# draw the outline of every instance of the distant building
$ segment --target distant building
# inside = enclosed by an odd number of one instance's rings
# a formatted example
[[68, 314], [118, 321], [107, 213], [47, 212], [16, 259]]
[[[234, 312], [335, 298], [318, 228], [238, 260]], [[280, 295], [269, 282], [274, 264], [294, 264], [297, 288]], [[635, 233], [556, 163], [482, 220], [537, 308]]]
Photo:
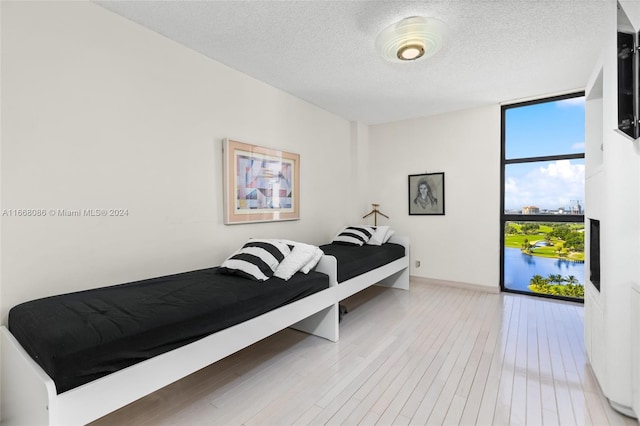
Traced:
[[531, 215], [538, 214], [540, 213], [540, 209], [538, 207], [534, 206], [526, 206], [522, 208], [522, 214], [527, 215]]
[[576, 200], [576, 204], [572, 205], [571, 208], [571, 213], [574, 214], [583, 214], [583, 210], [581, 205], [580, 204], [579, 200]]

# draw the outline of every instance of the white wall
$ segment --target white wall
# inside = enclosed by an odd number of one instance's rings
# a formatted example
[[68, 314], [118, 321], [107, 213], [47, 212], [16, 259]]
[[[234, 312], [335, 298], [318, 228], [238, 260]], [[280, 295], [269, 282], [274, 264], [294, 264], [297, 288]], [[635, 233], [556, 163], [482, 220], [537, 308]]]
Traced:
[[[128, 217], [2, 217], [1, 320], [4, 324], [10, 306], [38, 297], [218, 265], [248, 237], [284, 237], [318, 244], [327, 242], [338, 227], [358, 217], [362, 209], [357, 183], [353, 181], [352, 155], [363, 142], [353, 138], [351, 123], [246, 76], [88, 2], [2, 2], [2, 188], [1, 209], [49, 209], [128, 208]], [[222, 222], [222, 171], [221, 140], [226, 137], [301, 154], [301, 221], [225, 226]]]
[[[352, 147], [351, 156], [354, 160], [351, 172], [354, 206], [357, 210], [356, 211], [357, 216], [352, 219], [350, 223], [360, 223], [361, 218], [371, 210], [371, 204], [373, 201], [367, 197], [368, 191], [370, 185], [369, 178], [369, 127], [363, 123], [357, 122], [352, 122], [352, 135], [351, 133]], [[374, 224], [370, 220], [369, 223]]]
[[[401, 234], [408, 235], [411, 241], [411, 275], [488, 287], [495, 289], [499, 288], [500, 225], [500, 106], [486, 107], [466, 110], [425, 118], [374, 126], [370, 127], [370, 170], [371, 182], [369, 198], [380, 203], [380, 209], [391, 218], [378, 224], [389, 224]], [[408, 174], [445, 172], [445, 216], [408, 216]], [[415, 260], [420, 260], [421, 268], [415, 268]]]

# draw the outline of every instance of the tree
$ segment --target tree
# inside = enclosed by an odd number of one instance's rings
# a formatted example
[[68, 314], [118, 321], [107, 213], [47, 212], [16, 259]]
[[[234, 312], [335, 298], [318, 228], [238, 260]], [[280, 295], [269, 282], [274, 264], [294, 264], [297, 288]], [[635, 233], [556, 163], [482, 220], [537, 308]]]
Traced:
[[522, 226], [521, 231], [525, 234], [534, 234], [538, 232], [539, 228], [539, 224], [535, 223], [531, 223], [529, 222], [527, 223], [526, 223]]
[[[533, 292], [573, 298], [584, 298], [584, 286], [578, 282], [575, 276], [570, 275], [565, 278], [558, 274], [550, 274], [546, 279], [539, 275], [535, 275], [531, 278], [529, 288]], [[563, 284], [563, 282], [567, 282], [567, 284]]]
[[579, 284], [579, 283], [578, 279], [574, 276], [573, 275], [569, 275], [565, 280], [569, 285], [574, 285]]
[[551, 283], [556, 283], [561, 284], [564, 280], [564, 278], [559, 274], [549, 274], [548, 277], [548, 281]]
[[541, 275], [537, 274], [533, 276], [530, 281], [530, 284], [537, 285], [541, 285], [546, 284], [546, 280]]
[[536, 273], [530, 280], [529, 289], [534, 292], [539, 293], [544, 293], [549, 294], [550, 292], [549, 288], [548, 281], [540, 275]]
[[570, 226], [566, 224], [555, 224], [553, 228], [551, 235], [559, 239], [565, 240], [567, 235], [571, 232]]
[[584, 233], [574, 232], [570, 232], [565, 239], [565, 247], [566, 247], [575, 251], [584, 251]]
[[561, 253], [563, 249], [563, 244], [559, 243], [554, 246], [556, 252], [559, 257], [561, 256]]
[[514, 226], [508, 223], [505, 223], [505, 235], [513, 235], [518, 233], [518, 229]]

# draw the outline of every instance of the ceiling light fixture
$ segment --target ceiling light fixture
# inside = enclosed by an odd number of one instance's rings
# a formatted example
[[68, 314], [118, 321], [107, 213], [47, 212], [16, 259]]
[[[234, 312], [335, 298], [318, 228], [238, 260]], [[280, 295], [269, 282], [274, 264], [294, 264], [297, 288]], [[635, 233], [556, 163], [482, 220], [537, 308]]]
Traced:
[[417, 59], [430, 57], [440, 50], [445, 29], [445, 24], [439, 19], [414, 16], [402, 20], [387, 27], [380, 33], [376, 39], [376, 48], [382, 57], [392, 62], [401, 62], [412, 61]]

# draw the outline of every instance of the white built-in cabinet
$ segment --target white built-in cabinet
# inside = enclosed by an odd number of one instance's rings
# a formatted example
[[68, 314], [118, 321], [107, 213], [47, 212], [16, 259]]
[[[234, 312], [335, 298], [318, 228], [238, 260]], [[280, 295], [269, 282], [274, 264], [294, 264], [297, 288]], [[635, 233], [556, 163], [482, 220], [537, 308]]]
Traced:
[[586, 91], [585, 120], [586, 124], [585, 135], [585, 253], [585, 263], [586, 277], [584, 302], [585, 306], [585, 346], [592, 369], [597, 377], [603, 377], [605, 373], [604, 352], [605, 347], [601, 346], [605, 339], [604, 332], [604, 318], [601, 291], [591, 281], [590, 272], [591, 266], [589, 242], [592, 238], [589, 220], [602, 220], [603, 213], [600, 208], [603, 191], [604, 170], [603, 165], [603, 128], [602, 124], [603, 110], [603, 73], [602, 64], [599, 63]]
[[[604, 41], [601, 58], [593, 73], [586, 90], [585, 176], [586, 180], [585, 211], [585, 266], [586, 270], [585, 297], [585, 345], [589, 362], [603, 392], [615, 410], [634, 417], [640, 414], [640, 290], [639, 284], [640, 264], [640, 152], [638, 140], [618, 129], [618, 29], [619, 13], [630, 18], [624, 25], [637, 28], [640, 23], [640, 3], [624, 2], [621, 7], [612, 2], [609, 14], [605, 17], [611, 35]], [[599, 221], [600, 274], [599, 288], [591, 281], [592, 259], [590, 218]], [[625, 6], [632, 9], [625, 12]]]

